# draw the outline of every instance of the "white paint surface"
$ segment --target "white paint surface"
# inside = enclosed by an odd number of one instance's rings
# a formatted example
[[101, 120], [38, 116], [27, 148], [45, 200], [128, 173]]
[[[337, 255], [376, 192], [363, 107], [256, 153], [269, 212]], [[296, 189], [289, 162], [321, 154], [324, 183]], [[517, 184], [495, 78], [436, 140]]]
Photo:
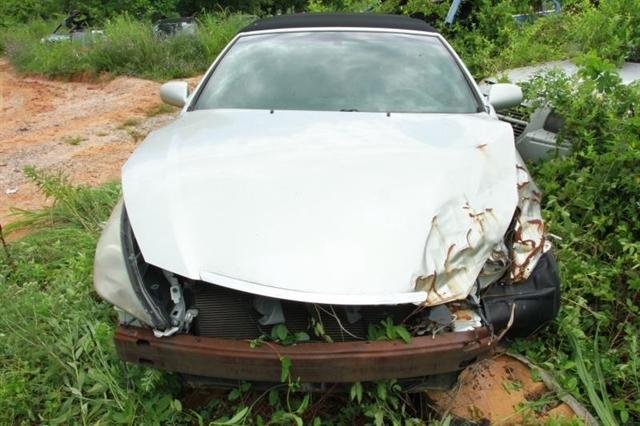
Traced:
[[492, 248], [501, 241], [517, 205], [516, 157], [511, 126], [485, 114], [400, 114], [290, 111], [214, 110], [183, 113], [176, 122], [151, 134], [126, 163], [123, 170], [123, 194], [134, 233], [147, 262], [183, 276], [262, 295], [318, 303], [349, 304], [441, 303], [466, 297]]

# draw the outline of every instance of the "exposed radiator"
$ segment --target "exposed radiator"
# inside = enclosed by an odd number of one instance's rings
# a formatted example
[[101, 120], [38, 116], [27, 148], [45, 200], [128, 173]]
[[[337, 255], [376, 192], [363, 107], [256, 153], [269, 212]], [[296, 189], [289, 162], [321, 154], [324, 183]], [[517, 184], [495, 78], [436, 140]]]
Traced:
[[[253, 308], [255, 295], [238, 291], [207, 283], [197, 282], [192, 284], [188, 297], [191, 301], [191, 305], [200, 311], [194, 321], [193, 333], [200, 336], [242, 339], [254, 339], [263, 334], [269, 334], [272, 326], [262, 326], [258, 321], [261, 315]], [[362, 306], [358, 308], [360, 319], [350, 324], [344, 307], [337, 305], [315, 305], [300, 302], [282, 301], [282, 308], [288, 330], [293, 333], [302, 331], [307, 332], [312, 339], [319, 339], [311, 330], [311, 316], [320, 317], [326, 334], [336, 341], [356, 340], [349, 333], [366, 340], [369, 324], [378, 324], [388, 317], [392, 317], [395, 323], [400, 322], [414, 311], [415, 305], [375, 306]]]

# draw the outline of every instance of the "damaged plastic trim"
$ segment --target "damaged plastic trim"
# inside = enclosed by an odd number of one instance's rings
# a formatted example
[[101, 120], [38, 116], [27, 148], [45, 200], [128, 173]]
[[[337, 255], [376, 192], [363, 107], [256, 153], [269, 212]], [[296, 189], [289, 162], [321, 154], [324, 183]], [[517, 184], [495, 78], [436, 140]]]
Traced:
[[[560, 279], [556, 261], [552, 252], [547, 252], [540, 257], [534, 270], [527, 279], [516, 284], [497, 283], [487, 288], [481, 295], [482, 310], [487, 321], [497, 330], [509, 329], [507, 335], [513, 337], [525, 337], [534, 332], [556, 316], [560, 306]], [[508, 325], [512, 317], [512, 325]]]
[[153, 322], [154, 327], [160, 329], [165, 329], [169, 326], [169, 322], [162, 311], [155, 303], [145, 287], [139, 270], [138, 261], [138, 256], [142, 256], [140, 252], [135, 250], [135, 241], [127, 213], [126, 207], [123, 206], [122, 210], [121, 227], [121, 237], [124, 257], [128, 275], [133, 289], [144, 308], [151, 318]]

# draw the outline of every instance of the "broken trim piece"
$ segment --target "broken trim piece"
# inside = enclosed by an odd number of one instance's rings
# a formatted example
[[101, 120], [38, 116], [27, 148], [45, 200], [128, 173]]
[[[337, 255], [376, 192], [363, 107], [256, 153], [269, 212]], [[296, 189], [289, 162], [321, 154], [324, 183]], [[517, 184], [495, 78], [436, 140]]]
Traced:
[[164, 276], [170, 284], [170, 296], [174, 306], [171, 310], [170, 318], [172, 327], [163, 331], [161, 330], [154, 329], [154, 333], [155, 337], [167, 337], [175, 334], [180, 331], [187, 332], [189, 331], [192, 321], [198, 314], [198, 309], [187, 309], [182, 287], [175, 275], [167, 271], [163, 271]]
[[515, 284], [498, 283], [490, 286], [482, 293], [480, 298], [485, 318], [496, 330], [505, 329], [509, 322], [513, 316], [513, 323], [506, 336], [515, 337], [524, 337], [531, 334], [555, 317], [559, 311], [560, 303], [560, 280], [558, 268], [553, 252], [548, 252], [543, 254], [538, 261], [534, 270], [526, 280]]
[[152, 320], [154, 328], [163, 329], [168, 327], [169, 323], [163, 312], [158, 308], [146, 289], [138, 267], [138, 256], [142, 256], [138, 250], [135, 250], [135, 238], [130, 224], [126, 206], [123, 205], [121, 216], [121, 233], [120, 233], [122, 249], [129, 280], [134, 291], [143, 307]]

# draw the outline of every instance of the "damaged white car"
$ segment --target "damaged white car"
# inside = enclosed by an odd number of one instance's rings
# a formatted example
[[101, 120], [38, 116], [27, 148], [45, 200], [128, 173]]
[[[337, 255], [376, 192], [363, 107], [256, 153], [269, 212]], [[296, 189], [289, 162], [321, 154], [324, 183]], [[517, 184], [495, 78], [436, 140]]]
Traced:
[[[214, 62], [197, 88], [189, 95], [186, 82], [169, 82], [160, 89], [164, 102], [184, 107], [177, 121], [150, 134], [123, 167], [123, 199], [112, 214], [97, 247], [94, 279], [97, 293], [118, 308], [120, 321], [115, 337], [118, 354], [125, 360], [213, 380], [279, 381], [281, 356], [292, 360], [291, 374], [308, 383], [351, 382], [391, 378], [427, 380], [434, 375], [454, 372], [487, 355], [503, 335], [528, 335], [553, 318], [559, 309], [559, 278], [550, 243], [546, 240], [540, 210], [541, 195], [516, 150], [510, 125], [497, 119], [495, 110], [517, 106], [523, 96], [517, 85], [495, 84], [485, 100], [467, 69], [443, 37], [422, 21], [399, 16], [364, 14], [304, 14], [260, 19], [239, 32]], [[411, 340], [372, 340], [371, 331], [383, 322], [404, 327], [411, 335]], [[297, 338], [297, 344], [284, 344], [282, 330]], [[274, 327], [279, 327], [279, 338], [268, 341]]]

